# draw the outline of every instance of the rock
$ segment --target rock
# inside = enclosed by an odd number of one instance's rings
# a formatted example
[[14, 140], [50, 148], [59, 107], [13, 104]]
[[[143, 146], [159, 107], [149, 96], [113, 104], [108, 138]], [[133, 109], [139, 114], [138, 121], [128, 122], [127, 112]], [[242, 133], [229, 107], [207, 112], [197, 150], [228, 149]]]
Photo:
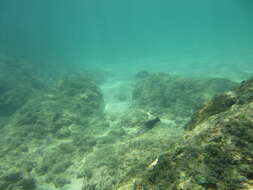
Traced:
[[103, 109], [103, 98], [101, 93], [98, 87], [89, 79], [85, 77], [78, 77], [74, 78], [67, 78], [59, 81], [54, 84], [50, 87], [39, 92], [35, 95], [19, 110], [15, 116], [15, 122], [17, 126], [24, 126], [22, 130], [24, 131], [29, 130], [29, 134], [36, 133], [34, 134], [45, 137], [44, 136], [49, 133], [58, 133], [59, 138], [68, 137], [70, 132], [69, 127], [74, 124], [78, 125], [82, 124], [84, 126], [86, 125], [88, 120], [94, 116], [101, 116]]
[[145, 73], [140, 73], [136, 76], [141, 76], [136, 79], [136, 83], [134, 84], [133, 93], [132, 97], [135, 103], [135, 106], [144, 109], [162, 117], [162, 115], [167, 114], [173, 115], [174, 118], [179, 116], [182, 117], [190, 117], [194, 111], [195, 111], [201, 106], [208, 101], [215, 95], [223, 93], [232, 89], [238, 86], [238, 84], [234, 82], [225, 79], [217, 78], [211, 79], [185, 78], [173, 76], [164, 73], [160, 73], [156, 74], [143, 72]]
[[20, 171], [16, 170], [13, 170], [8, 172], [2, 176], [0, 176], [0, 190], [13, 189], [28, 190], [35, 190], [36, 188], [36, 184], [35, 179], [29, 176], [28, 176], [24, 173]]
[[6, 59], [8, 58], [4, 59], [0, 58], [0, 116], [10, 116], [14, 113], [26, 103], [33, 93], [33, 91], [37, 89], [42, 89], [43, 85], [39, 79], [35, 77], [34, 76], [32, 71], [25, 67], [25, 64], [23, 64], [16, 60]]
[[217, 96], [215, 96], [212, 100], [196, 111], [190, 121], [186, 126], [186, 129], [190, 130], [194, 128], [194, 126], [195, 126], [211, 116], [225, 111], [232, 107], [234, 105], [242, 105], [247, 103], [253, 100], [253, 87], [252, 89], [253, 78], [247, 81], [243, 81], [241, 84], [236, 90], [227, 92], [227, 93]]
[[250, 184], [253, 178], [253, 101], [252, 97], [253, 89], [253, 81], [252, 79], [245, 82], [238, 88], [233, 91], [214, 98], [208, 103], [201, 108], [194, 115], [191, 122], [187, 126], [187, 130], [185, 134], [175, 147], [167, 152], [159, 156], [155, 166], [152, 170], [148, 170], [142, 174], [142, 180], [139, 189], [157, 189], [161, 190], [188, 189], [197, 189], [201, 190], [210, 189], [227, 189], [231, 190], [242, 189], [249, 189], [252, 187]]

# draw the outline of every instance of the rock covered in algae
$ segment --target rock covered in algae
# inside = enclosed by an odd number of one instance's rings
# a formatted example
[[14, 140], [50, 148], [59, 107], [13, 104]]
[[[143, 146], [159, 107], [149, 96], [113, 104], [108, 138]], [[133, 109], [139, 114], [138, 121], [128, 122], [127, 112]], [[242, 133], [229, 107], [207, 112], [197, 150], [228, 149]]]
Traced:
[[36, 183], [35, 179], [28, 175], [27, 175], [16, 169], [17, 170], [5, 171], [5, 172], [0, 178], [0, 190], [13, 190], [17, 189], [22, 190], [35, 190], [36, 188]]
[[[67, 78], [59, 81], [55, 84], [48, 88], [37, 92], [17, 113], [15, 117], [15, 121], [16, 125], [23, 126], [23, 132], [25, 129], [29, 130], [29, 133], [33, 132], [41, 136], [45, 135], [47, 133], [64, 133], [64, 130], [60, 130], [65, 127], [69, 127], [68, 128], [72, 125], [85, 125], [90, 117], [96, 116], [100, 116], [102, 114], [103, 104], [103, 99], [102, 94], [99, 89], [89, 78], [83, 77], [77, 77], [73, 78]], [[66, 130], [65, 133], [66, 136]]]
[[40, 80], [34, 77], [33, 72], [27, 68], [27, 63], [25, 64], [17, 60], [12, 59], [8, 58], [0, 58], [0, 116], [10, 116], [15, 112], [23, 105], [24, 105], [29, 98], [32, 94], [33, 90], [41, 88], [43, 86]]
[[253, 91], [251, 83], [252, 85], [253, 78], [247, 81], [243, 81], [238, 89], [216, 96], [213, 99], [198, 110], [196, 111], [190, 121], [186, 126], [187, 129], [190, 130], [194, 128], [195, 126], [211, 116], [225, 111], [229, 109], [234, 105], [237, 104], [237, 105], [244, 104], [253, 100]]
[[220, 94], [232, 89], [238, 86], [238, 84], [229, 80], [219, 78], [209, 79], [187, 78], [177, 77], [164, 73], [149, 73], [145, 72], [143, 73], [137, 74], [137, 79], [134, 87], [132, 96], [136, 106], [140, 107], [155, 113], [160, 114], [166, 114], [170, 113], [176, 116], [185, 116], [189, 117], [192, 113], [204, 103], [211, 99], [215, 94]]
[[[0, 189], [21, 190], [35, 189], [43, 184], [53, 184], [56, 188], [61, 188], [65, 185], [70, 183], [68, 169], [72, 167], [74, 161], [90, 150], [97, 142], [91, 134], [104, 128], [106, 122], [101, 123], [99, 118], [103, 118], [103, 96], [96, 84], [87, 77], [71, 77], [59, 81], [46, 88], [41, 89], [36, 91], [22, 107], [17, 110], [13, 117], [1, 127], [0, 142], [0, 158], [1, 162], [0, 171]], [[6, 171], [12, 170], [17, 167], [17, 172], [11, 172], [7, 176]], [[36, 179], [29, 177], [31, 173]], [[40, 181], [38, 186], [37, 179]]]
[[156, 164], [151, 170], [147, 170], [143, 175], [141, 181], [134, 185], [134, 189], [173, 190], [182, 190], [195, 189], [199, 190], [212, 189], [230, 190], [243, 189], [252, 189], [253, 171], [253, 101], [252, 97], [253, 91], [253, 78], [241, 84], [239, 88], [228, 94], [224, 94], [213, 99], [196, 113], [188, 126], [188, 130], [178, 144], [172, 149], [158, 157]]

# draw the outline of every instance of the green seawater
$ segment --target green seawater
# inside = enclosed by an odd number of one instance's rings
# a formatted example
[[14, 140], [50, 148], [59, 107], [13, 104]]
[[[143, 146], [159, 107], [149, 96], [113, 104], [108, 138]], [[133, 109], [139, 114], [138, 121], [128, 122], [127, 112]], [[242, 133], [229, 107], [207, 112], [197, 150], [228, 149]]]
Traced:
[[0, 0], [0, 190], [163, 190], [248, 189], [252, 188], [253, 172], [252, 161], [253, 89], [253, 0], [83, 0]]
[[252, 62], [252, 38], [253, 30], [252, 21], [253, 15], [252, 11], [253, 3], [249, 0], [242, 1], [232, 0], [216, 0], [172, 1], [160, 0], [156, 1], [132, 0], [111, 0], [107, 1], [99, 0], [92, 1], [86, 0], [62, 1], [58, 0], [52, 1], [34, 1], [30, 0], [24, 1], [13, 1], [2, 0], [0, 8], [0, 24], [1, 30], [0, 41], [2, 53], [12, 56], [23, 57], [38, 63], [51, 63], [58, 64], [59, 69], [72, 65], [85, 67], [106, 68], [120, 70], [137, 70], [146, 69], [162, 71], [173, 71], [191, 73], [195, 73], [202, 69], [208, 68], [205, 72], [226, 72], [226, 69], [244, 72], [250, 69]]

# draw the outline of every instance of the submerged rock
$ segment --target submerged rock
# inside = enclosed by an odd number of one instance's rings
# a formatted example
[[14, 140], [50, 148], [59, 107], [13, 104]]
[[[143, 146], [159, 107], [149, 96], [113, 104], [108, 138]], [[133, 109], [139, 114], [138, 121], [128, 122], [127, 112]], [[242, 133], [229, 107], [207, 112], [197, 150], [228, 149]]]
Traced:
[[239, 87], [235, 90], [234, 91], [230, 91], [221, 95], [215, 96], [212, 100], [196, 111], [190, 121], [186, 126], [187, 129], [190, 130], [194, 128], [195, 126], [211, 116], [226, 111], [232, 107], [234, 105], [242, 105], [247, 103], [253, 100], [253, 90], [252, 86], [253, 78], [247, 81], [243, 81]]
[[13, 171], [7, 171], [5, 174], [1, 175], [0, 176], [0, 190], [5, 190], [10, 189], [17, 190], [15, 189], [22, 190], [35, 190], [37, 185], [35, 179], [30, 176], [28, 176], [20, 171], [16, 170], [11, 170]]
[[[56, 188], [61, 188], [66, 185], [70, 184], [71, 180], [67, 173], [74, 163], [82, 154], [91, 150], [96, 144], [96, 140], [93, 135], [98, 132], [106, 126], [106, 122], [102, 120], [103, 116], [103, 96], [96, 84], [90, 79], [86, 77], [74, 77], [61, 80], [46, 88], [36, 91], [22, 107], [17, 110], [8, 122], [4, 123], [1, 129], [0, 140], [0, 158], [1, 162], [0, 171], [0, 190], [4, 190], [8, 189], [15, 190], [34, 190], [36, 185], [34, 178], [22, 177], [25, 174], [32, 174], [40, 184], [53, 184]], [[4, 170], [10, 170], [13, 168], [18, 168], [19, 173], [12, 173], [6, 176]]]
[[43, 86], [41, 82], [38, 78], [34, 77], [33, 71], [26, 66], [30, 64], [24, 64], [16, 60], [5, 58], [6, 59], [0, 58], [0, 116], [10, 116], [26, 103], [33, 93], [34, 90], [42, 88]]
[[[56, 133], [60, 132], [60, 136], [66, 136], [71, 130], [69, 127], [72, 125], [83, 125], [87, 124], [88, 120], [94, 116], [101, 116], [103, 108], [103, 98], [101, 93], [98, 87], [89, 79], [85, 77], [78, 77], [74, 78], [67, 78], [59, 81], [55, 84], [49, 88], [39, 92], [26, 103], [17, 113], [15, 117], [15, 123], [19, 126], [23, 126], [22, 130], [24, 131], [29, 130], [29, 134], [34, 133], [40, 136], [44, 136], [50, 133]], [[70, 131], [64, 130], [59, 130], [63, 128], [68, 128]], [[65, 131], [63, 135], [61, 134]]]
[[[209, 90], [200, 93], [195, 97], [193, 92], [198, 92], [199, 80], [191, 80], [171, 77], [165, 74], [152, 74], [142, 73], [138, 80], [148, 82], [141, 93], [145, 92], [148, 102], [154, 98], [154, 102], [146, 106], [142, 104], [134, 105], [124, 112], [108, 119], [103, 111], [104, 103], [101, 91], [91, 79], [86, 77], [73, 77], [62, 79], [46, 88], [38, 90], [14, 113], [10, 120], [1, 122], [0, 147], [0, 190], [10, 189], [14, 190], [27, 189], [49, 189], [106, 190], [173, 189], [233, 189], [235, 184], [246, 185], [252, 177], [252, 133], [251, 129], [252, 123], [251, 115], [252, 107], [252, 82], [247, 81], [238, 89], [222, 96], [230, 98], [215, 98], [207, 104], [202, 115], [196, 117], [196, 122], [191, 122], [184, 137], [182, 137], [184, 129], [179, 116], [179, 121], [166, 118], [161, 114], [170, 114], [191, 113], [192, 101], [188, 108], [185, 104], [190, 97], [196, 102], [201, 97], [209, 96]], [[175, 104], [160, 104], [160, 100], [171, 100], [166, 96], [172, 93], [164, 93], [165, 97], [161, 97], [164, 89], [175, 93], [172, 98]], [[212, 89], [226, 89], [226, 82], [214, 79]], [[154, 78], [161, 82], [161, 92], [155, 84], [149, 85]], [[182, 101], [178, 96], [183, 92]], [[153, 95], [151, 88], [155, 88]], [[144, 97], [137, 97], [137, 101]], [[211, 104], [216, 105], [211, 109]], [[139, 135], [142, 130], [146, 131]]]
[[142, 174], [142, 180], [135, 189], [157, 189], [161, 190], [190, 189], [196, 189], [200, 190], [211, 189], [231, 190], [242, 189], [252, 189], [253, 171], [253, 103], [252, 95], [253, 93], [253, 81], [252, 79], [245, 82], [238, 88], [230, 93], [224, 94], [213, 99], [194, 114], [192, 121], [187, 126], [188, 130], [174, 148], [158, 157], [156, 163], [153, 167]]
[[194, 111], [198, 109], [201, 105], [211, 99], [214, 95], [223, 93], [234, 88], [238, 86], [238, 84], [229, 80], [218, 78], [211, 79], [185, 78], [172, 76], [164, 73], [152, 74], [154, 73], [148, 73], [138, 73], [137, 81], [135, 83], [132, 96], [135, 103], [135, 106], [140, 107], [158, 115], [169, 114], [173, 117], [178, 117], [176, 116], [185, 117], [190, 117]]

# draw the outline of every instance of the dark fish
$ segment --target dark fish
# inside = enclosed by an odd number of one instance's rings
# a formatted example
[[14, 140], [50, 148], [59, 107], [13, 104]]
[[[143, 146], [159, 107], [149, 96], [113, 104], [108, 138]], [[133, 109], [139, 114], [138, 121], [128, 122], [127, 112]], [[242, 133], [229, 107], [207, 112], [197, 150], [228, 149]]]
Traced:
[[153, 128], [160, 120], [160, 119], [161, 118], [157, 117], [153, 119], [151, 119], [149, 120], [144, 123], [146, 129], [149, 130]]
[[155, 127], [155, 126], [159, 121], [160, 123], [160, 119], [161, 118], [157, 117], [156, 118], [148, 120], [149, 121], [144, 122], [144, 126], [143, 127], [138, 133], [138, 135], [142, 134], [148, 131], [149, 130], [150, 130]]

